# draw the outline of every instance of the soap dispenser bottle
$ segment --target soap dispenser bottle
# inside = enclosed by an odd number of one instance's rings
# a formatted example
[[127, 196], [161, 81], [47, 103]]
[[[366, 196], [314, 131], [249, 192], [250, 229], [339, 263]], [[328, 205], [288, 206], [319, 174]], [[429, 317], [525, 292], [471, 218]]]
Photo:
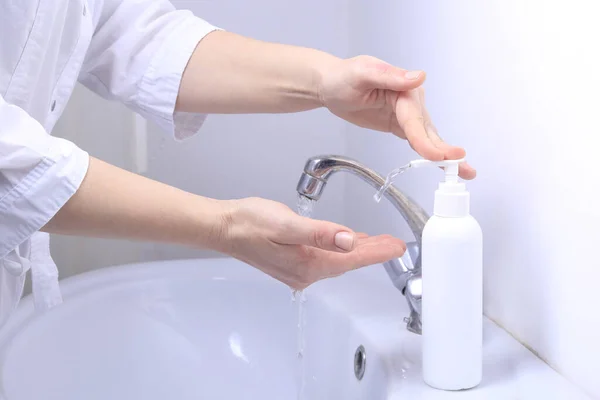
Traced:
[[422, 235], [422, 283], [423, 287], [422, 314], [423, 377], [425, 382], [432, 387], [445, 390], [461, 390], [478, 386], [482, 377], [482, 232], [478, 223], [470, 214], [470, 196], [463, 182], [459, 182], [458, 171], [460, 161], [427, 162], [420, 160], [422, 165], [431, 164], [445, 167], [445, 181], [440, 184], [435, 194], [433, 215], [427, 222]]

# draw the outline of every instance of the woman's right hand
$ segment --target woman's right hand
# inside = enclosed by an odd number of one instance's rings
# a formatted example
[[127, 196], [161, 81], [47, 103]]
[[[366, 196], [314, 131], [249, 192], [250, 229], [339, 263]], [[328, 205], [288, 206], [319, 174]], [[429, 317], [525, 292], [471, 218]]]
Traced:
[[283, 204], [259, 198], [249, 198], [238, 200], [226, 201], [227, 205], [220, 241], [219, 250], [251, 265], [295, 289], [302, 289], [319, 280], [339, 275], [357, 268], [386, 261], [402, 255], [406, 249], [404, 242], [389, 235], [370, 236], [355, 233], [348, 228], [334, 223], [312, 219], [300, 216]]

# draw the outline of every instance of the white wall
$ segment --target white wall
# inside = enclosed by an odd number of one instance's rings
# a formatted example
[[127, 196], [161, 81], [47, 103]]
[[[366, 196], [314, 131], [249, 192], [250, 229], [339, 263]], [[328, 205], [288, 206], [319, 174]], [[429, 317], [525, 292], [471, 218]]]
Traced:
[[[597, 204], [600, 181], [598, 162], [600, 93], [599, 3], [590, 1], [466, 1], [446, 2], [380, 1], [377, 7], [364, 0], [352, 2], [351, 25], [363, 29], [352, 29], [351, 53], [370, 53], [407, 68], [422, 68], [428, 72], [427, 88], [429, 108], [441, 134], [448, 141], [466, 146], [471, 163], [478, 168], [479, 178], [468, 185], [472, 194], [472, 211], [483, 227], [485, 243], [485, 312], [534, 350], [561, 373], [596, 397], [600, 397], [600, 382], [597, 377], [600, 366], [600, 289], [600, 261], [597, 242], [600, 214]], [[348, 180], [346, 192], [353, 200], [346, 203], [350, 225], [372, 232], [386, 231], [409, 237], [410, 233], [400, 218], [390, 220], [391, 206], [375, 206], [371, 200], [372, 190]], [[415, 155], [400, 141], [381, 135], [368, 135], [351, 128], [348, 153], [384, 172], [411, 159]], [[437, 171], [418, 170], [402, 177], [399, 186], [431, 210], [433, 190], [440, 175]]]
[[[294, 208], [296, 197], [295, 186], [307, 158], [320, 153], [345, 153], [344, 124], [323, 110], [290, 115], [211, 115], [198, 136], [179, 144], [152, 126], [149, 130], [149, 169], [146, 175], [194, 193], [216, 198], [232, 198], [259, 196], [280, 201]], [[182, 1], [174, 1], [175, 6], [189, 9], [219, 27], [259, 39], [315, 47], [342, 56], [347, 55], [348, 39], [347, 0], [335, 0], [324, 3], [315, 0], [293, 3], [286, 3], [274, 0], [247, 1]], [[78, 88], [54, 134], [72, 139], [95, 156], [128, 169], [132, 167], [132, 147], [133, 115], [123, 107], [105, 102], [83, 88]], [[103, 266], [146, 260], [209, 256], [215, 254], [204, 251], [195, 251], [180, 247], [118, 241], [54, 236], [52, 241], [53, 253], [63, 277]], [[334, 181], [316, 211], [316, 216], [337, 221], [343, 220], [342, 197], [344, 178]]]

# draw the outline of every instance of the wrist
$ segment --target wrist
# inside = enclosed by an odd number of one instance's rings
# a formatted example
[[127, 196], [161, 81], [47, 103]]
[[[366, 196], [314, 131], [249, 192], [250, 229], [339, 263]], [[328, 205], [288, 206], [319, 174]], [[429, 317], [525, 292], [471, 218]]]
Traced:
[[318, 51], [319, 55], [318, 56], [313, 64], [314, 68], [314, 79], [315, 85], [313, 89], [319, 107], [326, 107], [324, 96], [324, 85], [326, 82], [326, 78], [330, 73], [331, 70], [335, 68], [335, 64], [340, 63], [342, 59], [327, 53]]
[[199, 249], [207, 249], [221, 252], [225, 252], [227, 234], [229, 227], [228, 220], [231, 213], [228, 201], [218, 200], [189, 193], [185, 193], [188, 199], [180, 199], [178, 208], [174, 211], [177, 216], [169, 225], [172, 225], [171, 236], [166, 241]]
[[209, 226], [199, 230], [206, 233], [200, 243], [205, 247], [226, 254], [231, 254], [232, 249], [231, 242], [231, 233], [233, 229], [235, 212], [238, 207], [237, 204], [238, 200], [222, 200], [206, 199], [210, 201], [209, 209], [210, 217], [202, 220], [210, 220]]

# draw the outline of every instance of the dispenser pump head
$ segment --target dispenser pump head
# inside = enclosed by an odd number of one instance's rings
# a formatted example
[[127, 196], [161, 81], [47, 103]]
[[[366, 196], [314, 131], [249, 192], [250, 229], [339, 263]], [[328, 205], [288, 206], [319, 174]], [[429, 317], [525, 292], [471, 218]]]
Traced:
[[410, 167], [417, 168], [425, 166], [434, 166], [443, 167], [445, 171], [445, 182], [450, 183], [459, 183], [458, 179], [459, 167], [460, 163], [465, 161], [464, 159], [454, 160], [433, 161], [422, 159], [410, 161]]
[[435, 193], [434, 210], [434, 214], [443, 217], [460, 217], [469, 215], [470, 201], [469, 193], [467, 192], [465, 184], [459, 181], [458, 171], [460, 163], [464, 162], [464, 159], [456, 160], [432, 161], [422, 159], [411, 161], [409, 165], [415, 168], [426, 166], [434, 166], [443, 167], [445, 172], [445, 181], [440, 183], [438, 189]]

